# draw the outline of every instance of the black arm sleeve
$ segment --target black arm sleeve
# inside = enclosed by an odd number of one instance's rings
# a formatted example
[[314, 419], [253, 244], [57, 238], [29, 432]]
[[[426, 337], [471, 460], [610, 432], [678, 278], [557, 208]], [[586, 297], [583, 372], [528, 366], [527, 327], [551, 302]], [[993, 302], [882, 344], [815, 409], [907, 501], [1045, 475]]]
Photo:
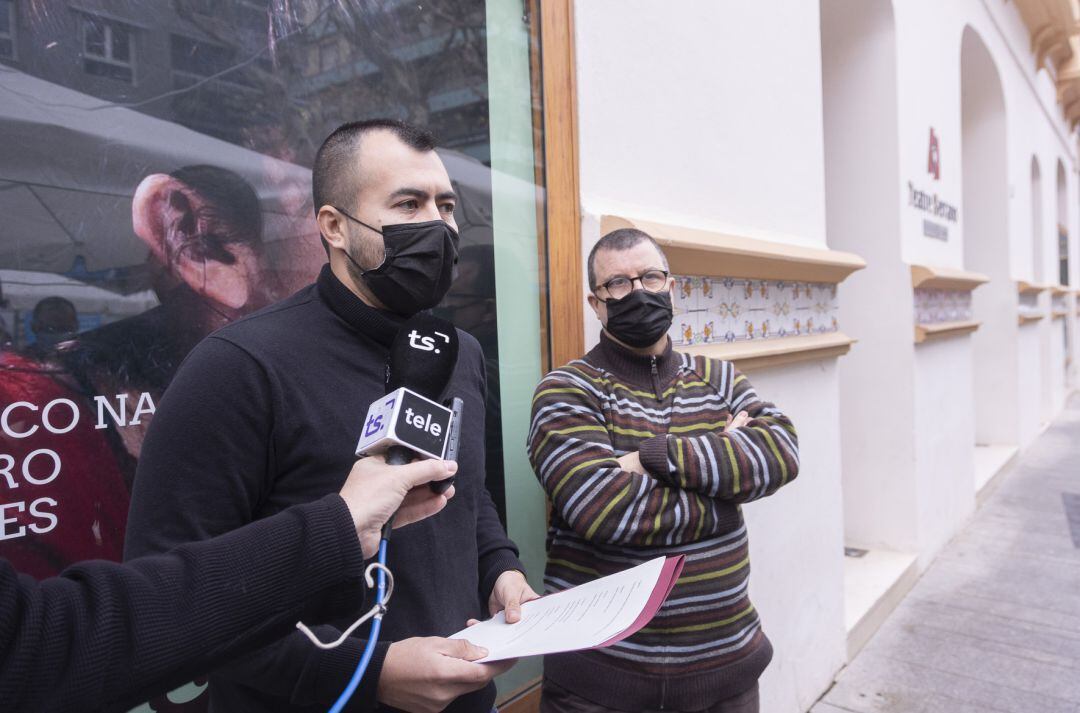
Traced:
[[123, 710], [203, 674], [231, 657], [249, 651], [287, 633], [304, 613], [304, 601], [363, 575], [363, 557], [350, 514], [337, 494], [286, 511], [213, 539], [184, 545], [167, 553], [139, 558], [122, 565], [99, 561], [76, 564], [57, 577], [38, 582], [17, 573], [5, 559], [0, 562], [0, 696], [7, 711]]
[[[212, 336], [200, 343], [186, 358], [161, 400], [141, 451], [126, 532], [125, 559], [166, 551], [183, 543], [210, 538], [250, 523], [273, 485], [269, 475], [274, 469], [273, 445], [275, 394], [270, 377], [248, 352], [226, 339]], [[350, 678], [366, 642], [353, 636], [336, 649], [325, 651], [316, 648], [297, 631], [216, 669], [232, 680], [291, 701], [294, 705], [331, 705]], [[349, 711], [375, 706], [375, 688], [388, 644], [379, 644], [362, 685], [350, 703]], [[312, 628], [323, 641], [337, 638], [341, 631], [328, 625]], [[342, 605], [351, 594], [354, 609], [359, 596], [343, 587], [330, 606]]]
[[272, 486], [268, 475], [272, 453], [271, 439], [274, 426], [271, 383], [260, 365], [246, 352], [230, 342], [211, 336], [196, 346], [183, 363], [160, 401], [141, 449], [132, 495], [125, 538], [124, 559], [164, 552], [183, 543], [205, 539], [228, 532], [252, 521], [259, 505]]

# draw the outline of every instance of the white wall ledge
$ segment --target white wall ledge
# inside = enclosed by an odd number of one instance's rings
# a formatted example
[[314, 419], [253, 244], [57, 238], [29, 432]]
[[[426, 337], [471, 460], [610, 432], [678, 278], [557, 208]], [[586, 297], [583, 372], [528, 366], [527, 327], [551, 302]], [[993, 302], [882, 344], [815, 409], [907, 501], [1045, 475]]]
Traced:
[[1022, 280], [1017, 281], [1018, 292], [1021, 294], [1039, 294], [1052, 288], [1050, 285], [1029, 282]]
[[981, 323], [974, 320], [935, 323], [929, 324], [915, 324], [915, 343], [919, 344], [932, 340], [966, 335], [978, 329]]
[[775, 242], [676, 225], [665, 224], [621, 216], [605, 215], [601, 217], [601, 234], [620, 228], [635, 228], [649, 234], [662, 246], [673, 274], [700, 276], [712, 276], [837, 284], [854, 272], [865, 267], [865, 261], [853, 253]]
[[807, 361], [838, 357], [848, 352], [856, 340], [839, 331], [826, 333], [769, 339], [747, 340], [730, 343], [713, 343], [679, 347], [678, 351], [693, 355], [700, 355], [733, 362], [741, 370], [746, 371]]
[[955, 268], [942, 267], [913, 264], [910, 265], [913, 288], [926, 289], [942, 289], [964, 291], [970, 292], [980, 285], [989, 281], [989, 277], [980, 273], [970, 272]]

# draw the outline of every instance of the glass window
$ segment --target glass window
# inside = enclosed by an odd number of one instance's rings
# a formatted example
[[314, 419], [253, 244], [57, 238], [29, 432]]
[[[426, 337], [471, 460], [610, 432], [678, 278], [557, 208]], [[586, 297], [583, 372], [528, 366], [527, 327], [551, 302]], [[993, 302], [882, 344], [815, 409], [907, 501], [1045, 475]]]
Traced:
[[[440, 140], [439, 154], [460, 197], [455, 214], [461, 237], [460, 276], [438, 311], [474, 336], [485, 350], [487, 383], [487, 483], [500, 514], [521, 550], [535, 589], [543, 588], [545, 501], [524, 452], [532, 390], [542, 374], [544, 199], [542, 174], [537, 36], [526, 0], [428, 0], [422, 3], [341, 3], [324, 0], [206, 0], [109, 2], [109, 18], [85, 14], [86, 0], [38, 0], [42, 21], [24, 28], [25, 66], [0, 73], [0, 131], [19, 138], [0, 172], [0, 401], [28, 400], [42, 409], [53, 399], [69, 399], [80, 407], [81, 421], [70, 432], [3, 441], [4, 452], [21, 461], [40, 448], [58, 454], [63, 474], [47, 485], [0, 493], [28, 499], [19, 535], [3, 539], [4, 554], [22, 570], [42, 578], [82, 558], [120, 559], [131, 484], [146, 428], [175, 371], [189, 350], [212, 329], [291, 294], [311, 281], [326, 260], [313, 218], [310, 171], [315, 151], [330, 130], [347, 121], [388, 115], [430, 127]], [[204, 710], [206, 697], [197, 685], [139, 710]], [[58, 525], [43, 534], [31, 530], [31, 501], [50, 497]], [[539, 673], [538, 661], [525, 661], [499, 684], [505, 694]]]
[[234, 66], [236, 53], [234, 49], [216, 45], [183, 36], [173, 35], [171, 39], [171, 57], [173, 70], [189, 73], [201, 77], [208, 77], [225, 72]]
[[14, 0], [0, 0], [0, 57], [10, 59], [15, 59], [15, 36], [16, 28], [15, 5]]
[[107, 58], [106, 43], [106, 27], [102, 22], [92, 19], [87, 19], [85, 24], [84, 35], [84, 52], [87, 56], [97, 58]]
[[320, 45], [320, 59], [319, 66], [321, 71], [326, 72], [331, 70], [338, 65], [339, 47], [338, 43], [332, 40], [329, 40]]
[[128, 62], [130, 59], [130, 34], [125, 30], [113, 30], [111, 33], [111, 58], [118, 62]]
[[86, 16], [83, 20], [83, 68], [88, 74], [130, 82], [134, 80], [132, 43], [133, 39], [131, 29], [125, 25], [98, 17]]

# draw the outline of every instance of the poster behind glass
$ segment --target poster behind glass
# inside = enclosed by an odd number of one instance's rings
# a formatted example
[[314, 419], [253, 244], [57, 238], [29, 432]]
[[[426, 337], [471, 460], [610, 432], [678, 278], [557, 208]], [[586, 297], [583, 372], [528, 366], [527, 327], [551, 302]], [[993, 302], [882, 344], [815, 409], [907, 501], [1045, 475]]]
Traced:
[[[342, 122], [387, 115], [431, 127], [460, 200], [457, 215], [462, 241], [460, 276], [440, 311], [479, 339], [489, 359], [488, 481], [500, 512], [504, 514], [490, 193], [485, 12], [483, 0], [434, 0], [422, 3], [309, 0], [0, 0], [0, 278], [0, 554], [35, 577], [46, 577], [81, 559], [120, 559], [129, 495], [144, 434], [159, 400], [186, 353], [212, 330], [290, 294], [311, 281], [326, 259], [318, 238], [310, 197], [310, 165], [322, 138]], [[151, 702], [153, 710], [200, 710], [204, 705], [196, 690]]]

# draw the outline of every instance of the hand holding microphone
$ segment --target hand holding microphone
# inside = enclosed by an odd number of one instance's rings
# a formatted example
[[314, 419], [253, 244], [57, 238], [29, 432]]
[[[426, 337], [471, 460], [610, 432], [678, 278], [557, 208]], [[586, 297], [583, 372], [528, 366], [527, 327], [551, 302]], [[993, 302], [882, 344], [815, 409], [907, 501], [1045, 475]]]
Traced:
[[370, 405], [355, 453], [362, 458], [355, 464], [340, 494], [349, 504], [365, 558], [377, 555], [379, 561], [370, 565], [366, 574], [370, 587], [372, 567], [378, 569], [377, 605], [346, 628], [335, 642], [323, 642], [301, 621], [296, 626], [323, 650], [337, 647], [367, 619], [374, 619], [368, 641], [353, 677], [330, 710], [339, 712], [354, 693], [370, 661], [394, 583], [387, 585], [386, 550], [391, 530], [439, 512], [453, 494], [451, 483], [458, 464], [444, 459], [447, 451], [456, 452], [456, 435], [460, 426], [460, 399], [455, 399], [453, 409], [435, 402], [447, 388], [457, 363], [458, 335], [451, 323], [420, 313], [402, 324], [392, 345], [386, 367], [386, 397]]
[[[442, 404], [456, 366], [459, 344], [456, 330], [450, 323], [426, 314], [416, 314], [400, 327], [387, 360], [386, 395], [369, 408], [356, 450], [357, 456], [366, 456], [354, 468], [357, 493], [376, 493], [383, 489], [396, 489], [374, 516], [368, 516], [369, 523], [387, 522], [380, 536], [387, 540], [391, 523], [396, 527], [438, 512], [452, 494], [463, 405], [461, 398], [448, 399], [449, 407]], [[378, 681], [377, 697], [380, 702], [403, 710], [439, 712], [462, 694], [483, 688], [495, 676], [513, 666], [513, 661], [493, 664], [476, 664], [487, 652], [464, 641], [432, 637], [415, 637], [392, 643], [386, 653]], [[524, 580], [520, 573], [506, 572], [496, 588], [514, 607], [522, 599], [536, 597], [528, 585], [515, 587], [515, 577]], [[379, 529], [365, 524], [357, 526], [365, 553], [381, 545]], [[354, 680], [363, 674], [367, 662], [366, 652]], [[400, 501], [401, 508], [396, 515], [391, 510]], [[493, 594], [500, 608], [507, 604]], [[375, 484], [376, 479], [385, 479], [381, 486]], [[372, 481], [366, 480], [369, 468]], [[342, 696], [346, 701], [351, 689]]]
[[457, 470], [457, 463], [440, 460], [424, 460], [402, 465], [389, 465], [383, 456], [378, 455], [361, 459], [355, 463], [340, 493], [351, 513], [365, 559], [376, 555], [382, 527], [394, 516], [394, 527], [400, 527], [436, 514], [443, 509], [455, 492], [452, 486], [441, 492], [434, 492], [428, 485], [452, 478]]
[[[402, 325], [390, 349], [386, 374], [386, 396], [370, 406], [356, 451], [357, 456], [386, 452], [386, 463], [400, 465], [421, 458], [454, 460], [456, 456], [463, 406], [460, 398], [454, 398], [449, 407], [439, 403], [452, 377], [457, 361], [459, 345], [457, 331], [449, 322], [426, 314], [417, 314]], [[429, 482], [429, 487], [437, 493], [451, 486], [452, 478]]]

